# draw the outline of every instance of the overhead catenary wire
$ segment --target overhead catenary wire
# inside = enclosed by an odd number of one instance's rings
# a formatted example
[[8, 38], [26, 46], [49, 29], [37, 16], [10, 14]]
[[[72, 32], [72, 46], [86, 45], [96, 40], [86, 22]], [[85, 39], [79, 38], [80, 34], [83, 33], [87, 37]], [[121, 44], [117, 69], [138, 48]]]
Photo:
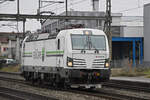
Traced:
[[[138, 3], [138, 7], [129, 8], [129, 9], [122, 10], [118, 12], [122, 12], [123, 13], [124, 12], [132, 11], [137, 9], [140, 9], [143, 8], [143, 6], [139, 6], [140, 5], [140, 2]], [[68, 6], [74, 6], [78, 4], [82, 3], [88, 0], [74, 0], [74, 2], [72, 4], [69, 4]], [[58, 13], [60, 9], [64, 8], [64, 5], [61, 5], [61, 8], [60, 7], [56, 7], [56, 9], [54, 9], [55, 7], [53, 8], [54, 10], [53, 11], [58, 10]], [[150, 0], [143, 0], [143, 1], [150, 1]], [[10, 2], [7, 2], [3, 4], [5, 4]], [[140, 0], [137, 0], [140, 1]], [[141, 5], [143, 5], [141, 4]], [[112, 0], [113, 1], [113, 0]]]
[[[143, 3], [141, 7], [140, 4], [140, 0], [138, 0], [138, 4], [137, 7], [135, 7], [123, 10], [119, 11], [117, 11], [117, 13], [121, 13], [130, 11], [140, 9], [144, 7], [143, 5], [144, 5]], [[71, 6], [87, 1], [85, 0], [81, 0], [73, 3], [69, 3], [71, 4], [67, 6]], [[62, 6], [57, 9], [58, 10], [64, 8], [64, 6]], [[143, 0], [146, 1], [150, 1], [150, 0]], [[53, 9], [54, 12], [56, 9]]]
[[132, 8], [119, 11], [116, 13], [120, 13], [123, 12], [121, 13], [134, 10], [136, 10], [144, 7], [142, 6], [138, 7], [136, 7]]
[[[87, 0], [80, 0], [78, 1], [73, 3], [69, 3], [68, 8], [71, 6], [72, 6], [85, 2]], [[59, 10], [64, 8], [65, 10], [65, 6], [63, 6], [65, 5], [61, 6], [58, 8], [52, 9], [51, 11]]]
[[134, 10], [141, 9], [144, 7], [145, 1], [150, 1], [150, 0], [143, 0], [143, 2], [141, 6], [140, 3], [141, 5], [140, 0], [136, 1], [138, 2], [137, 7], [135, 7], [123, 10], [117, 12], [117, 13], [121, 13], [130, 11]]
[[[85, 0], [82, 0], [78, 1], [68, 5], [69, 6], [70, 6], [73, 5], [71, 6], [76, 5], [80, 3], [85, 2]], [[64, 6], [60, 7], [58, 9], [64, 8]], [[54, 8], [54, 10], [55, 10], [55, 9]]]

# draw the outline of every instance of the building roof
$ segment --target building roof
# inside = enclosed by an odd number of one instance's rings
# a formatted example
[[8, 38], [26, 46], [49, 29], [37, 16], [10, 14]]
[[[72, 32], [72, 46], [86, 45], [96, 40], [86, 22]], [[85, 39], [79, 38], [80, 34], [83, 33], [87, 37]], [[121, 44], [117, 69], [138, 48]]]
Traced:
[[19, 33], [9, 32], [0, 32], [0, 38], [2, 36], [6, 37], [11, 36], [16, 36], [23, 37], [23, 33]]
[[146, 4], [144, 4], [144, 7], [149, 6], [150, 6], [150, 3]]

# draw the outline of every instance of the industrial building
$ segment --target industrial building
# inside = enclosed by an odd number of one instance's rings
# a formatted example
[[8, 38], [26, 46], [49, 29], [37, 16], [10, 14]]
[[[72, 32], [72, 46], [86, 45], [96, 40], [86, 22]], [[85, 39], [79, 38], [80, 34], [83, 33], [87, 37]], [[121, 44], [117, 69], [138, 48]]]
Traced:
[[[120, 13], [112, 13], [112, 25], [111, 29], [112, 35], [112, 65], [113, 67], [130, 66], [135, 66], [142, 63], [143, 59], [143, 17], [141, 16], [122, 16], [122, 14]], [[81, 27], [88, 28], [103, 29], [104, 27], [104, 20], [61, 20], [57, 19], [59, 20], [47, 20], [43, 21], [42, 26], [42, 32], [47, 32], [51, 34], [51, 35], [55, 35], [57, 34], [59, 30], [71, 28], [79, 28]], [[68, 15], [81, 16], [104, 16], [105, 14], [104, 12], [92, 11], [70, 11], [69, 10]], [[63, 13], [59, 15], [65, 15], [65, 12], [63, 12]]]
[[112, 54], [114, 65], [115, 66], [126, 66], [135, 66], [143, 63], [143, 17], [141, 16], [123, 16], [121, 17], [120, 26], [120, 32], [119, 30], [120, 35], [119, 37], [115, 37], [113, 34], [113, 30], [112, 33], [113, 37], [112, 38]]
[[146, 4], [145, 6], [144, 4], [144, 65], [146, 66], [150, 64], [150, 52], [149, 54], [150, 46], [150, 4]]
[[4, 57], [11, 58], [18, 60], [20, 59], [19, 55], [20, 49], [19, 51], [20, 42], [20, 38], [22, 38], [23, 34], [21, 33], [5, 32], [0, 32], [0, 57]]

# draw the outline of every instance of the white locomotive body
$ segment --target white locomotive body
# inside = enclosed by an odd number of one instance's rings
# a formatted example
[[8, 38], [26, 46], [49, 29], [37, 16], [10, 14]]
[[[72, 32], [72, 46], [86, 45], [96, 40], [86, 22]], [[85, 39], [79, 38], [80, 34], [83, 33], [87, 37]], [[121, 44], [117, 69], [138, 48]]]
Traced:
[[109, 49], [107, 37], [104, 32], [100, 30], [94, 29], [80, 28], [82, 29], [72, 29], [64, 30], [60, 31], [58, 35], [54, 38], [47, 33], [41, 34], [37, 37], [33, 39], [28, 39], [31, 37], [26, 37], [23, 42], [22, 49], [22, 63], [21, 67], [22, 73], [26, 80], [32, 80], [36, 81], [40, 80], [48, 82], [51, 84], [72, 84], [91, 83], [93, 84], [108, 80], [110, 76], [109, 59]]

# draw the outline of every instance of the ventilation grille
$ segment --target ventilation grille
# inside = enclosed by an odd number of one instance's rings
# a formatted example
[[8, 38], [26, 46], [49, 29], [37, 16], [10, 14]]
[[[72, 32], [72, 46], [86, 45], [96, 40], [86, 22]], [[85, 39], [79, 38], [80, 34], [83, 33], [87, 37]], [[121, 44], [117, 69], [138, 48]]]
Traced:
[[76, 67], [86, 67], [86, 63], [85, 59], [79, 59], [73, 58], [73, 66]]
[[95, 67], [104, 67], [105, 61], [105, 59], [94, 59], [92, 66]]

